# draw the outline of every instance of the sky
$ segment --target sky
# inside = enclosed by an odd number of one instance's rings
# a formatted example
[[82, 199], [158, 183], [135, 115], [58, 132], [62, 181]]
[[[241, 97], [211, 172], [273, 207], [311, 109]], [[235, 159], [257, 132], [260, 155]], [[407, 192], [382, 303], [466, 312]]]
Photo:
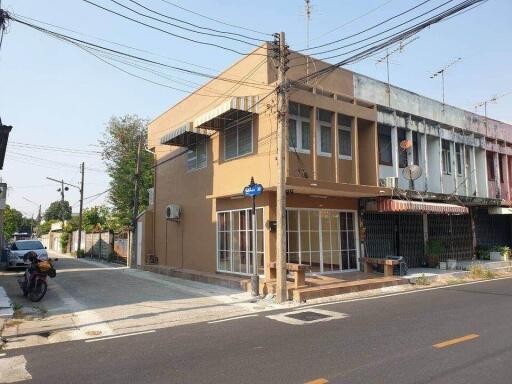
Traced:
[[[85, 162], [85, 207], [106, 203], [109, 179], [100, 156], [98, 143], [111, 116], [135, 114], [151, 120], [183, 98], [186, 93], [146, 82], [123, 73], [75, 47], [17, 23], [12, 23], [4, 37], [0, 53], [0, 116], [4, 124], [12, 125], [4, 168], [0, 173], [1, 179], [9, 184], [7, 202], [28, 216], [36, 215], [40, 203], [44, 210], [51, 202], [59, 199], [58, 184], [46, 179], [50, 177], [74, 184], [80, 183], [79, 163]], [[512, 82], [510, 38], [512, 34], [512, 0], [488, 0], [483, 5], [431, 27], [419, 34], [419, 38], [390, 57], [390, 83], [440, 101], [442, 93], [440, 78], [430, 79], [431, 74], [457, 59], [462, 58], [446, 71], [445, 84], [446, 103], [472, 111], [479, 102], [512, 91]], [[16, 14], [151, 52], [151, 58], [173, 65], [214, 74], [231, 64], [239, 58], [238, 54], [186, 41], [140, 25], [101, 10], [82, 0], [1, 0], [2, 7]], [[290, 49], [301, 49], [307, 46], [304, 0], [266, 0], [254, 1], [224, 0], [171, 0], [176, 4], [216, 19], [267, 33], [285, 31]], [[309, 46], [331, 42], [374, 25], [385, 19], [419, 4], [421, 0], [312, 0], [312, 10], [309, 26]], [[206, 27], [232, 31], [258, 37], [263, 35], [229, 27], [184, 11], [163, 0], [137, 0], [142, 4], [164, 14]], [[489, 116], [512, 124], [512, 93], [487, 106]], [[346, 68], [382, 80], [386, 79], [386, 66], [377, 62], [377, 56]], [[180, 72], [169, 72], [170, 79], [158, 81], [191, 92], [204, 78], [184, 75]], [[247, 52], [251, 47], [228, 40], [198, 35], [160, 24], [161, 28], [186, 36], [213, 42]], [[441, 4], [447, 0], [430, 0], [416, 10], [389, 24], [391, 26]], [[71, 188], [65, 195], [77, 212], [79, 197], [78, 190]], [[97, 3], [125, 14], [130, 14], [109, 0], [93, 0]], [[73, 35], [103, 45], [108, 44], [82, 35]], [[132, 7], [136, 6], [129, 0], [118, 0]], [[68, 32], [47, 25], [49, 29], [68, 34]], [[45, 146], [43, 151], [32, 146]]]

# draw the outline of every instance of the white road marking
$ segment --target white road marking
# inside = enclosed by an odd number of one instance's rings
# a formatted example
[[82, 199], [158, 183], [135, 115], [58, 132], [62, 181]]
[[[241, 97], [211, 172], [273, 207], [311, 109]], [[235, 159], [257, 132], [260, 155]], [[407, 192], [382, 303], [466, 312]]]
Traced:
[[[301, 309], [295, 311], [277, 314], [278, 315], [270, 315], [266, 316], [267, 318], [278, 321], [288, 324], [293, 325], [298, 325], [313, 324], [315, 323], [341, 319], [348, 317], [350, 315], [343, 313], [330, 311], [319, 309], [312, 310], [306, 309]], [[289, 315], [299, 314], [305, 312], [313, 312], [318, 313], [329, 317], [326, 317], [310, 321], [306, 321], [290, 317]]]
[[154, 330], [147, 330], [149, 331], [145, 331], [130, 333], [124, 334], [111, 336], [98, 338], [90, 339], [85, 340], [86, 343], [94, 342], [112, 339], [121, 338], [126, 337], [139, 335], [144, 334], [152, 333], [157, 332]]
[[326, 306], [330, 305], [362, 301], [379, 299], [384, 298], [412, 294], [419, 293], [436, 290], [445, 289], [461, 286], [470, 285], [508, 279], [512, 279], [512, 277], [502, 277], [488, 280], [483, 280], [443, 286], [427, 288], [403, 292], [374, 296], [369, 297], [359, 298], [344, 300], [339, 300], [322, 303], [317, 304], [307, 305], [301, 308], [305, 309]]
[[28, 380], [32, 379], [32, 377], [26, 369], [26, 361], [25, 356], [21, 355], [8, 358], [0, 359], [0, 383], [13, 383], [21, 381]]
[[252, 317], [256, 317], [259, 315], [255, 314], [251, 314], [249, 315], [245, 315], [236, 317], [226, 318], [228, 319], [223, 319], [211, 321], [208, 322], [208, 324], [218, 323], [223, 322], [240, 319]]

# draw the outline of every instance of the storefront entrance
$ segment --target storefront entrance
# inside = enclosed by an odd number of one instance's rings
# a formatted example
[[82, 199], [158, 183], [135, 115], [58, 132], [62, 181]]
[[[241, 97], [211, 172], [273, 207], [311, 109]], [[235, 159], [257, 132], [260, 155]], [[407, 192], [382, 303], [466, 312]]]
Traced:
[[287, 212], [287, 262], [305, 264], [310, 266], [312, 272], [328, 273], [333, 272], [352, 271], [358, 269], [358, 263], [359, 255], [357, 233], [357, 216], [355, 211], [304, 209], [297, 209], [289, 208]]

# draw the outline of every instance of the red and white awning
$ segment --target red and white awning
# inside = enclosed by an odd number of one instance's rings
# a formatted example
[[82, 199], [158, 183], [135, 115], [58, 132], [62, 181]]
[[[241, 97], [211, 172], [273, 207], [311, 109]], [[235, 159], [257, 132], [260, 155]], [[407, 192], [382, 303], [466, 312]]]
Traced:
[[438, 203], [414, 201], [400, 200], [385, 198], [367, 204], [367, 210], [377, 212], [385, 212], [398, 213], [402, 212], [419, 213], [444, 214], [455, 214], [460, 215], [469, 213], [469, 208], [452, 204]]

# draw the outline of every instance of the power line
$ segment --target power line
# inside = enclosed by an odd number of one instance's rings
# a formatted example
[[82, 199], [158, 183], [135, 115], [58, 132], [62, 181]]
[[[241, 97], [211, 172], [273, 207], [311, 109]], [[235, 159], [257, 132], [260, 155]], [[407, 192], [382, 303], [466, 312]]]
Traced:
[[267, 33], [259, 31], [245, 27], [239, 26], [225, 22], [221, 20], [210, 17], [197, 12], [191, 10], [167, 0], [160, 0], [163, 2], [170, 5], [190, 13], [208, 20], [212, 21], [228, 26], [242, 30], [244, 30], [268, 36], [272, 36], [272, 34]]
[[164, 33], [177, 38], [181, 39], [198, 44], [210, 46], [242, 55], [246, 55], [246, 53], [227, 47], [214, 43], [207, 42], [194, 39], [171, 32], [160, 28], [153, 25], [149, 24], [143, 22], [125, 15], [113, 10], [100, 5], [88, 0], [81, 0], [91, 5], [130, 21]]
[[154, 10], [154, 9], [147, 7], [140, 3], [134, 0], [127, 0], [148, 11], [166, 18], [173, 20], [201, 29], [219, 33], [232, 35], [241, 37], [247, 39], [257, 41], [261, 41], [261, 38], [256, 38], [241, 34], [233, 32], [226, 31], [205, 27], [192, 23], [186, 21], [178, 18], [172, 17]]
[[79, 154], [92, 154], [96, 155], [101, 153], [100, 151], [86, 150], [77, 149], [69, 148], [54, 146], [38, 144], [34, 144], [15, 141], [9, 141], [10, 146], [11, 145], [15, 145], [27, 147], [35, 149], [47, 150], [63, 152], [71, 152]]
[[324, 36], [343, 28], [348, 25], [356, 21], [361, 19], [370, 14], [382, 8], [390, 3], [395, 0], [387, 0], [382, 4], [370, 10], [365, 13], [350, 20], [341, 25], [330, 30], [314, 38], [313, 40], [317, 40]]
[[313, 78], [321, 76], [331, 72], [337, 68], [355, 61], [363, 59], [379, 51], [381, 51], [387, 47], [416, 34], [428, 27], [450, 16], [454, 15], [463, 10], [483, 0], [466, 0], [458, 5], [440, 13], [416, 25], [401, 32], [388, 37], [380, 40], [386, 40], [380, 44], [375, 45], [344, 60], [313, 73], [306, 77], [302, 77], [294, 83], [299, 84], [305, 83], [309, 78]]
[[[384, 20], [370, 27], [348, 36], [332, 41], [328, 43], [322, 44], [304, 49], [298, 50], [296, 51], [299, 52], [306, 51], [320, 48], [335, 44], [339, 42], [347, 40], [353, 37], [357, 36], [374, 29], [390, 21], [410, 12], [414, 10], [431, 1], [432, 0], [425, 0], [417, 5], [391, 17]], [[322, 52], [318, 53], [313, 54], [321, 54]], [[451, 0], [448, 2], [453, 1]]]
[[[455, 0], [449, 0], [425, 12], [406, 21], [385, 30], [372, 35], [354, 42], [330, 49], [311, 53], [311, 55], [318, 55], [338, 51], [345, 48], [353, 46], [358, 44], [372, 39], [392, 30], [396, 29], [424, 16], [446, 5]], [[328, 58], [324, 58], [323, 60], [339, 56], [344, 54], [339, 54]], [[388, 37], [371, 42], [368, 44], [372, 44]], [[348, 38], [344, 38], [339, 40], [340, 41], [346, 40]], [[351, 38], [357, 34], [350, 36]], [[426, 1], [432, 1], [428, 0]]]
[[144, 49], [139, 48], [125, 44], [106, 39], [93, 35], [88, 34], [68, 28], [60, 26], [29, 17], [20, 15], [15, 13], [11, 13], [21, 19], [35, 22], [79, 35], [91, 38], [118, 46], [154, 56], [163, 58], [169, 60], [203, 69], [214, 72], [219, 72], [220, 70], [190, 62], [174, 58]]
[[[79, 39], [53, 31], [47, 29], [24, 21], [14, 16], [10, 15], [9, 18], [14, 21], [43, 33], [47, 34], [55, 38], [66, 40], [80, 44], [86, 45], [88, 48], [92, 47], [109, 52], [117, 54], [134, 59], [168, 68], [197, 76], [233, 83], [238, 83], [239, 80], [219, 76], [211, 75], [189, 69], [179, 67], [160, 62], [110, 48]], [[270, 86], [263, 83], [249, 82], [243, 82], [243, 84], [253, 86], [253, 87], [267, 90]]]

